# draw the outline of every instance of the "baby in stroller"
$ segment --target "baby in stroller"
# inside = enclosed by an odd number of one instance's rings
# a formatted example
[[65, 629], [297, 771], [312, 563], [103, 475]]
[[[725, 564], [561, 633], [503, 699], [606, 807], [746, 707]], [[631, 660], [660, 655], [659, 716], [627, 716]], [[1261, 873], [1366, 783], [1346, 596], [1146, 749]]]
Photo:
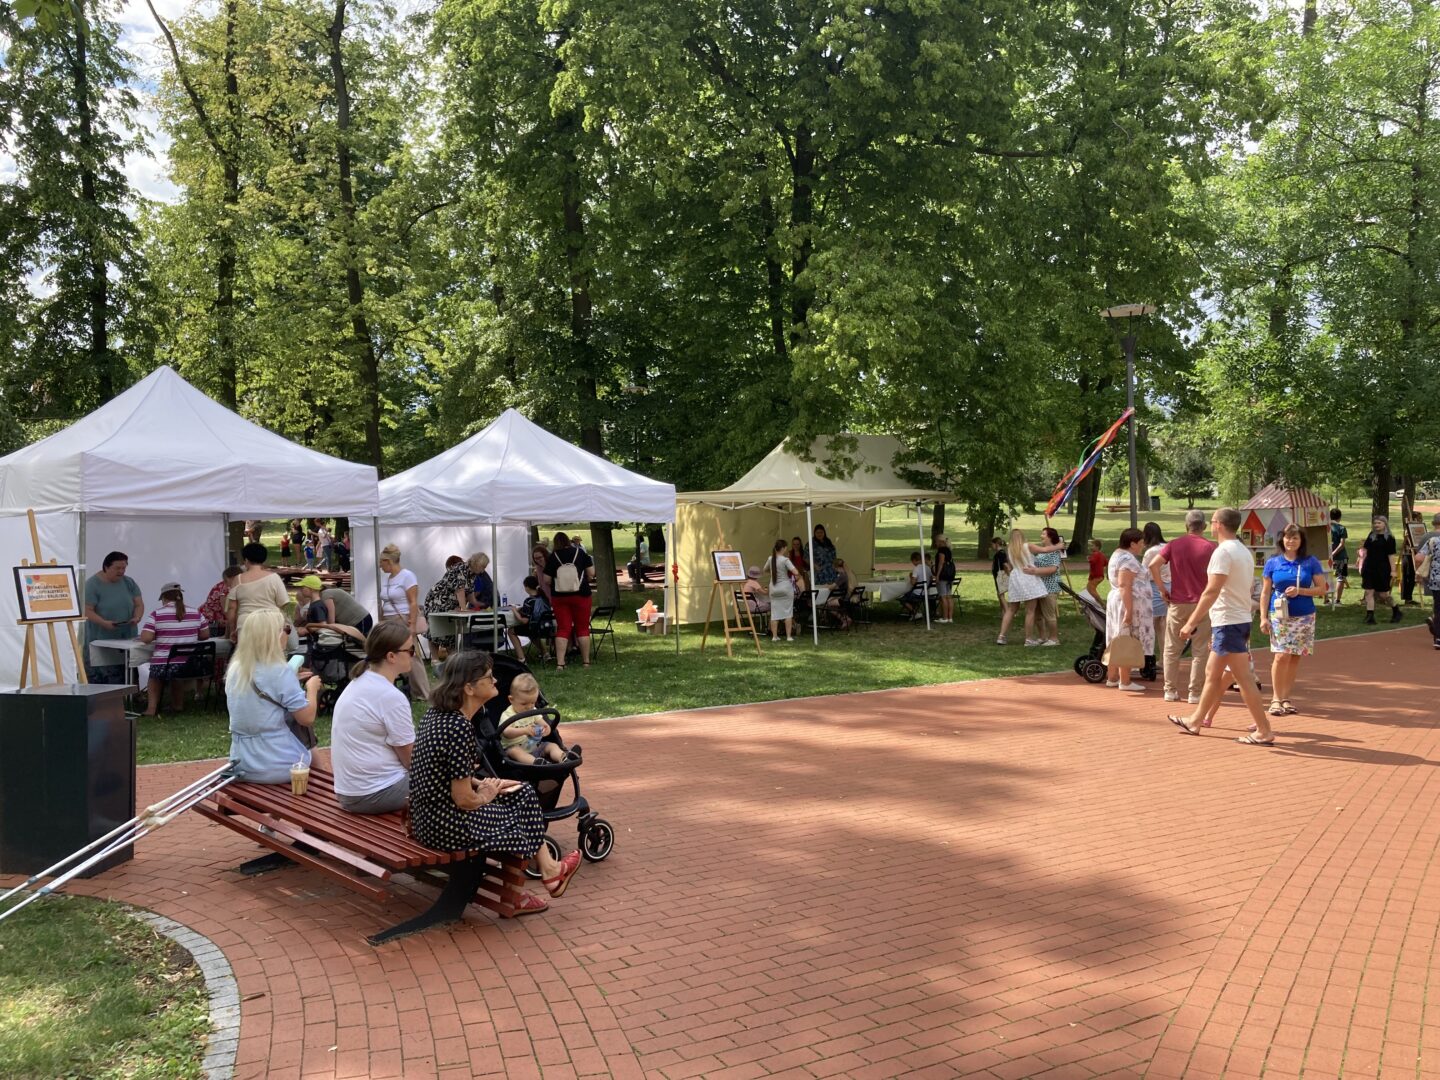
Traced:
[[[547, 825], [568, 818], [576, 818], [578, 845], [588, 862], [607, 859], [615, 844], [614, 827], [591, 808], [588, 800], [581, 795], [579, 777], [581, 758], [579, 745], [566, 746], [560, 732], [560, 714], [548, 705], [527, 665], [503, 653], [493, 656], [498, 695], [473, 717], [483, 756], [479, 773], [528, 782], [536, 788]], [[535, 728], [526, 721], [542, 719], [546, 735], [532, 736], [562, 752], [560, 759], [532, 754], [518, 760], [504, 751], [503, 743], [511, 728], [523, 728], [530, 736]], [[574, 797], [563, 806], [560, 802], [567, 786]], [[546, 842], [555, 853], [560, 851], [559, 845], [547, 835]], [[532, 689], [515, 692], [516, 683]], [[531, 708], [519, 709], [521, 702], [529, 704]]]
[[[580, 748], [576, 745], [566, 749], [556, 742], [546, 741], [545, 737], [551, 734], [551, 728], [540, 715], [506, 727], [500, 737], [501, 748], [507, 758], [526, 764], [542, 765], [548, 762], [556, 763], [572, 760], [577, 762], [581, 760]], [[539, 703], [540, 692], [537, 680], [531, 674], [516, 674], [511, 681], [508, 699], [510, 703], [499, 718], [501, 726], [517, 715], [536, 711]]]

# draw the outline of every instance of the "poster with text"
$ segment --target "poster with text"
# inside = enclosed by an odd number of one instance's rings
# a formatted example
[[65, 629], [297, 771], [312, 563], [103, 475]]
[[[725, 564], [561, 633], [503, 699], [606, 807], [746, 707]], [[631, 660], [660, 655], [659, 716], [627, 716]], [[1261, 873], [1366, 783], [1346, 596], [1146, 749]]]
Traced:
[[746, 580], [745, 566], [741, 553], [736, 551], [721, 550], [712, 552], [717, 580], [721, 582], [742, 582]]
[[22, 621], [74, 620], [82, 617], [74, 567], [66, 565], [49, 566], [23, 566], [14, 568], [15, 579]]

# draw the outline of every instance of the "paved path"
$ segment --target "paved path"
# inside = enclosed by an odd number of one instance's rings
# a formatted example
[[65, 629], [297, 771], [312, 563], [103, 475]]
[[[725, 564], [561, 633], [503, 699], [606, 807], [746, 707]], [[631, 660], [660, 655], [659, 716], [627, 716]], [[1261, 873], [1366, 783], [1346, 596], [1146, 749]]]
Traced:
[[[1207, 739], [1182, 738], [1165, 723], [1158, 692], [1132, 697], [1055, 675], [620, 720], [585, 727], [587, 795], [618, 826], [619, 848], [608, 863], [588, 867], [549, 915], [504, 924], [481, 912], [462, 925], [372, 950], [362, 938], [422, 903], [419, 889], [383, 909], [298, 868], [247, 881], [230, 870], [256, 849], [195, 816], [144, 842], [134, 862], [85, 886], [181, 919], [221, 945], [234, 966], [244, 998], [238, 1076], [765, 1077], [1260, 1077], [1440, 1077], [1440, 860], [1440, 776], [1440, 662], [1420, 629], [1320, 644], [1276, 750], [1237, 746], [1244, 713], [1230, 703]], [[179, 786], [202, 765], [142, 769], [145, 802]], [[716, 661], [716, 677], [743, 678], [745, 663]]]

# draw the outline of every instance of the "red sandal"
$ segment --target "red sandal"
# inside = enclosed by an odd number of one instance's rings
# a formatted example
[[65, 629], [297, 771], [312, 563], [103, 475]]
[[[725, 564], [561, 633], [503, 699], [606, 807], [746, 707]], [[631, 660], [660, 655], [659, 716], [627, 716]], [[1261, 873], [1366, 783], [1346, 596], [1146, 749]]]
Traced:
[[570, 880], [578, 870], [582, 860], [582, 854], [578, 848], [566, 854], [560, 861], [560, 871], [554, 876], [541, 881], [552, 898], [558, 898], [563, 895], [567, 888]]
[[512, 905], [514, 917], [544, 912], [548, 909], [548, 900], [527, 892], [518, 892], [518, 898]]

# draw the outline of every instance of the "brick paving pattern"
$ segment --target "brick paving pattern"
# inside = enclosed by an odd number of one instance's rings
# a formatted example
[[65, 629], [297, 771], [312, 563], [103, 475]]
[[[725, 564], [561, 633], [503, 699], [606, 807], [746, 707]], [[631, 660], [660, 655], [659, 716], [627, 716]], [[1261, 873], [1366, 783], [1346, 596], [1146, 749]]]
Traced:
[[[242, 1012], [237, 1077], [612, 1077], [710, 1078], [1033, 1077], [1440, 1078], [1440, 1008], [1429, 1008], [1429, 990], [1440, 987], [1440, 813], [1439, 659], [1419, 629], [1323, 643], [1301, 670], [1297, 715], [1279, 723], [1279, 749], [1236, 745], [1247, 721], [1233, 694], [1205, 739], [1180, 737], [1165, 721], [1159, 690], [1131, 696], [1086, 685], [1072, 675], [1023, 678], [635, 718], [585, 727], [585, 794], [617, 826], [618, 850], [606, 864], [588, 865], [549, 914], [506, 923], [473, 909], [466, 923], [373, 950], [362, 937], [409, 914], [431, 895], [417, 886], [383, 908], [299, 868], [245, 880], [232, 870], [256, 848], [191, 814], [142, 843], [137, 859], [81, 888], [148, 907], [197, 929], [225, 950], [239, 983]], [[142, 769], [141, 800], [148, 803], [209, 768], [202, 764]], [[743, 677], [748, 662], [716, 660], [717, 677]]]

